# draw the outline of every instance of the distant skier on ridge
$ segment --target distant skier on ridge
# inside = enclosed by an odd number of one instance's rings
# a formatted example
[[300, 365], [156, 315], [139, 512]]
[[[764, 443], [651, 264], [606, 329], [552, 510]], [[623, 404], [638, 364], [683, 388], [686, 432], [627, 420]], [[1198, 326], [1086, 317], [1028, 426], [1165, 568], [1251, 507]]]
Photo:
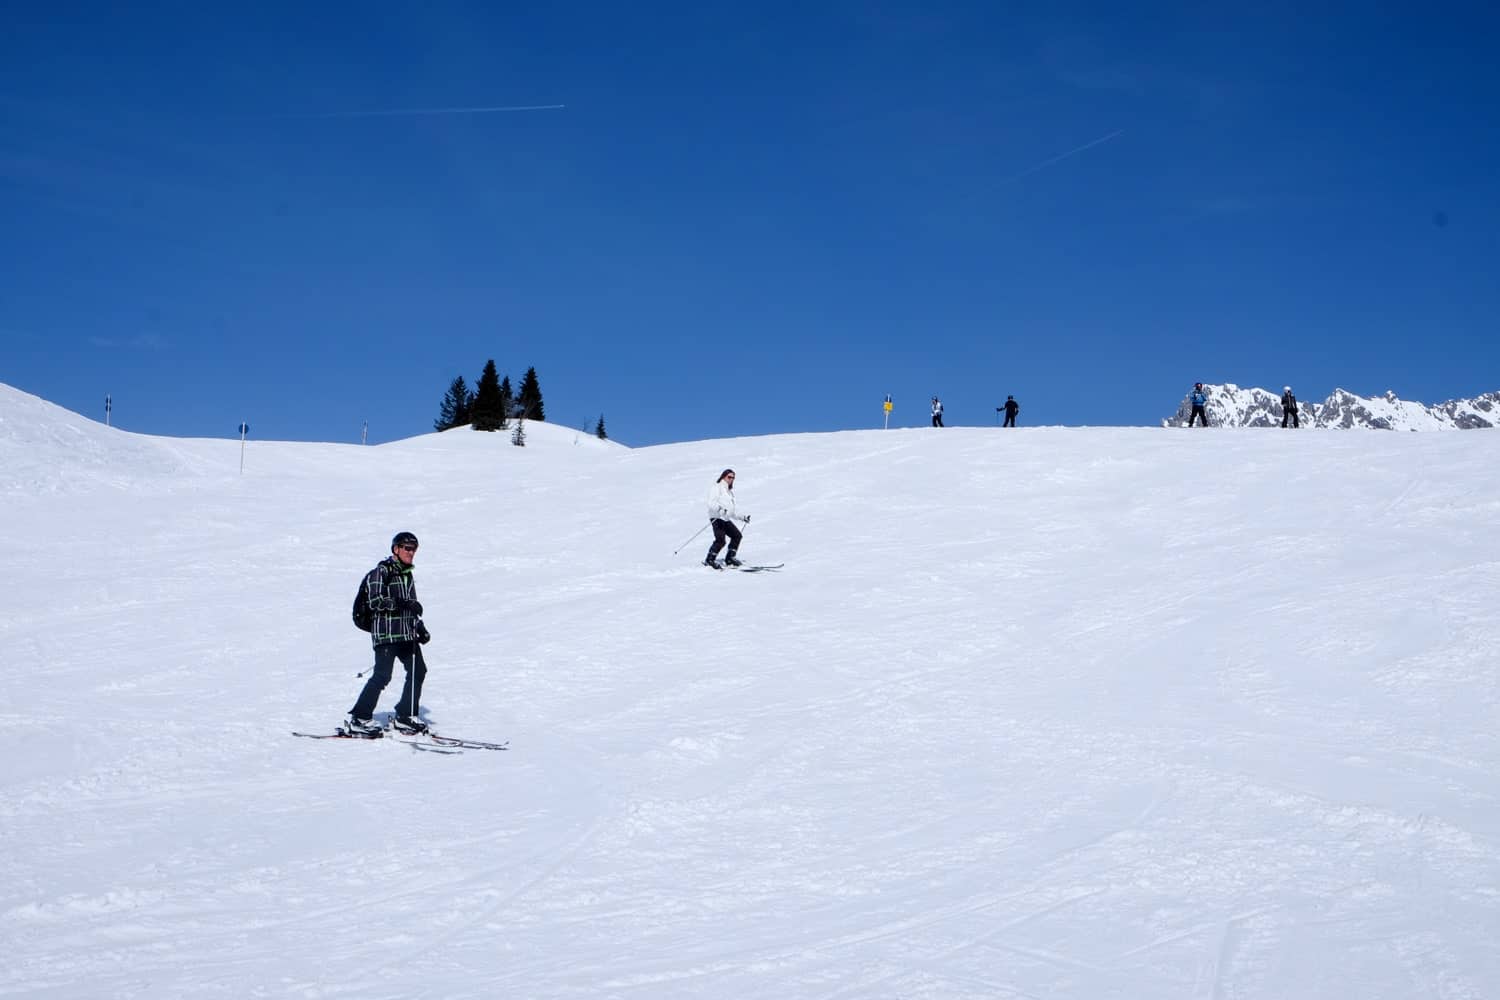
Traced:
[[1016, 427], [1016, 417], [1020, 408], [1013, 395], [1008, 395], [1006, 403], [1001, 407], [997, 407], [997, 412], [1003, 409], [1005, 416], [1003, 427]]
[[1188, 427], [1192, 427], [1195, 421], [1201, 419], [1203, 427], [1208, 427], [1205, 407], [1208, 397], [1202, 382], [1197, 382], [1189, 398], [1192, 405], [1191, 414]]
[[943, 421], [943, 405], [937, 396], [933, 396], [931, 402], [932, 426], [940, 428], [944, 426]]
[[1290, 386], [1284, 386], [1284, 391], [1281, 399], [1283, 410], [1282, 428], [1286, 428], [1290, 419], [1292, 427], [1296, 429], [1300, 427], [1299, 412], [1298, 404]]

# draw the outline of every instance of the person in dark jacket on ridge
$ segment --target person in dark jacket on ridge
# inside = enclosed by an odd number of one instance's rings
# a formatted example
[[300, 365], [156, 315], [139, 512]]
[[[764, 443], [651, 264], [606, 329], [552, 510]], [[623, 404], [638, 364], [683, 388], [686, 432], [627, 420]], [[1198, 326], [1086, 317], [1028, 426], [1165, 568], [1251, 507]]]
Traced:
[[1192, 407], [1190, 419], [1188, 427], [1192, 427], [1195, 421], [1201, 419], [1203, 428], [1208, 426], [1205, 407], [1207, 400], [1207, 394], [1202, 383], [1198, 382], [1189, 397]]
[[1296, 429], [1300, 427], [1298, 403], [1289, 385], [1285, 386], [1282, 398], [1283, 414], [1282, 427], [1286, 428], [1290, 419], [1292, 427]]
[[1016, 417], [1020, 408], [1013, 395], [1008, 395], [1007, 400], [1002, 408], [997, 408], [997, 411], [1001, 409], [1005, 412], [1004, 427], [1016, 427]]
[[367, 574], [364, 583], [367, 601], [373, 613], [371, 635], [375, 660], [368, 679], [344, 724], [344, 732], [357, 736], [375, 736], [383, 730], [372, 718], [380, 695], [391, 680], [395, 663], [398, 659], [406, 670], [406, 681], [396, 708], [395, 727], [408, 732], [425, 732], [428, 726], [419, 719], [421, 689], [427, 669], [421, 649], [431, 638], [422, 620], [423, 607], [417, 598], [413, 574], [413, 562], [418, 546], [416, 535], [403, 530], [392, 539], [390, 555]]

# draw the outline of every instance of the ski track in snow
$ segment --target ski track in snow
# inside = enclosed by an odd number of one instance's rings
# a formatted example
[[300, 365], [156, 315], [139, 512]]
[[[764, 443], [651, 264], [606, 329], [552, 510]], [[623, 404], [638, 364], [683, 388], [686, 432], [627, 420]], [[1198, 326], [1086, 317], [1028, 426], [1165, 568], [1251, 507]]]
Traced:
[[[911, 998], [915, 997], [1478, 998], [1500, 992], [1500, 845], [1494, 595], [1500, 578], [1491, 436], [1226, 433], [1187, 438], [1164, 430], [900, 430], [694, 443], [631, 451], [537, 424], [520, 450], [502, 436], [446, 433], [374, 448], [252, 443], [240, 478], [237, 441], [168, 441], [123, 434], [31, 406], [26, 436], [0, 434], [21, 589], [0, 616], [0, 638], [23, 659], [0, 706], [6, 768], [0, 800], [0, 934], [13, 952], [0, 997], [164, 997]], [[398, 527], [419, 532], [418, 584], [433, 633], [426, 705], [440, 732], [512, 741], [509, 753], [421, 754], [396, 744], [293, 740], [286, 731], [329, 729], [353, 701], [370, 651], [346, 620], [353, 587]], [[669, 555], [701, 522], [702, 495], [726, 464], [753, 519], [744, 554], [789, 564], [780, 574], [715, 574], [698, 565], [707, 536]]]

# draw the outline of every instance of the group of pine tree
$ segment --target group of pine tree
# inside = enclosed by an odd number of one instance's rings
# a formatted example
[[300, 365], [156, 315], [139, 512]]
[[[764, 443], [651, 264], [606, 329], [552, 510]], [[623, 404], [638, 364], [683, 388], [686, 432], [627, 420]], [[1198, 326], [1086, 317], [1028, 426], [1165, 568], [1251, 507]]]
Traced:
[[[442, 431], [466, 425], [476, 430], [489, 431], [504, 430], [516, 421], [515, 435], [518, 444], [524, 441], [523, 425], [526, 420], [545, 421], [545, 411], [538, 378], [534, 366], [527, 369], [518, 393], [513, 390], [509, 375], [500, 378], [494, 360], [490, 359], [486, 363], [475, 387], [471, 392], [462, 374], [452, 381], [442, 401], [439, 416], [434, 422], [435, 430]], [[602, 413], [593, 432], [600, 438], [606, 438]]]

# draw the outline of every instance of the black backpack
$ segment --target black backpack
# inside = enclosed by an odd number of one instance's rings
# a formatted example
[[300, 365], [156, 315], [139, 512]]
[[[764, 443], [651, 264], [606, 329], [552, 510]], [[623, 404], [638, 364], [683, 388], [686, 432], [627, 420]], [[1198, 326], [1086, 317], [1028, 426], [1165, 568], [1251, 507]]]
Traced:
[[368, 602], [368, 586], [370, 579], [368, 574], [362, 580], [357, 590], [353, 601], [352, 618], [354, 625], [362, 631], [371, 633], [374, 622], [374, 612]]

